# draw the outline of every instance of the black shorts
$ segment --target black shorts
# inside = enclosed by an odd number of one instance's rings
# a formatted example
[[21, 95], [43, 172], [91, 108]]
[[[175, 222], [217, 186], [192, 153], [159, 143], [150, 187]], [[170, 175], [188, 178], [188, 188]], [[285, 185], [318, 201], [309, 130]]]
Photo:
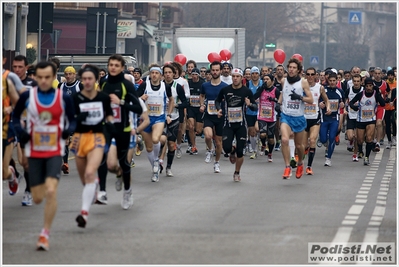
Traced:
[[179, 123], [183, 123], [185, 118], [185, 109], [180, 109], [178, 110], [179, 114]]
[[349, 117], [347, 117], [347, 127], [346, 125], [347, 130], [353, 130], [357, 128], [357, 123], [356, 119], [349, 119]]
[[203, 123], [203, 121], [204, 113], [201, 113], [199, 107], [189, 107], [188, 110], [188, 118], [194, 118], [194, 120], [198, 123]]
[[63, 161], [61, 156], [54, 156], [56, 157], [44, 158], [28, 158], [29, 169], [28, 170], [30, 175], [29, 178], [30, 186], [32, 187], [44, 184], [46, 179], [46, 178], [50, 177], [55, 178], [59, 180], [61, 176], [61, 165]]
[[223, 118], [219, 118], [215, 115], [211, 115], [205, 114], [204, 119], [204, 126], [203, 124], [204, 130], [206, 127], [210, 127], [213, 128], [214, 126], [216, 136], [222, 136], [223, 134], [223, 130], [224, 122]]
[[356, 128], [359, 129], [366, 129], [367, 126], [370, 125], [374, 124], [375, 126], [376, 122], [377, 121], [371, 121], [369, 122], [356, 122]]
[[266, 133], [269, 139], [270, 138], [274, 138], [274, 134], [276, 125], [276, 122], [267, 122], [262, 120], [258, 120], [258, 127], [261, 134]]
[[173, 121], [172, 120], [170, 124], [167, 124], [167, 134], [166, 134], [168, 142], [169, 141], [173, 141], [174, 143], [177, 139], [177, 137], [179, 130], [179, 119], [177, 119]]
[[257, 115], [249, 115], [245, 114], [245, 116], [247, 123], [247, 127], [254, 127], [257, 120]]
[[306, 120], [307, 124], [307, 126], [305, 130], [307, 132], [309, 132], [311, 127], [315, 126], [316, 125], [320, 125], [320, 120], [319, 118], [317, 119], [308, 119]]

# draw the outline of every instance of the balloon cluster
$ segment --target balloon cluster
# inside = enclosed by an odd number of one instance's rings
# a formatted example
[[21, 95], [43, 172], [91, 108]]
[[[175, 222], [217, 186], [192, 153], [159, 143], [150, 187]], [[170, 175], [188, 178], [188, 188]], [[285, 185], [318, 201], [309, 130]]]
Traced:
[[180, 63], [181, 65], [185, 65], [187, 61], [187, 59], [185, 55], [181, 54], [177, 54], [174, 58], [174, 61]]
[[[274, 58], [277, 63], [282, 64], [284, 63], [286, 56], [285, 52], [281, 49], [276, 49], [274, 53]], [[290, 58], [295, 58], [302, 62], [303, 62], [303, 58], [302, 55], [296, 53]]]
[[212, 52], [208, 54], [208, 61], [211, 63], [215, 61], [228, 61], [230, 60], [232, 55], [230, 51], [227, 49], [222, 49], [219, 53], [219, 54], [216, 52]]

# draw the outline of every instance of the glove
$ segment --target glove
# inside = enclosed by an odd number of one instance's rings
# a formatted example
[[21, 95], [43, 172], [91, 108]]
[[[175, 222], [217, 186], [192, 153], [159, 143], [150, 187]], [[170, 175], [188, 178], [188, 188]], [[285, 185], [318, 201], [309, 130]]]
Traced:
[[112, 136], [116, 134], [116, 129], [114, 124], [110, 122], [106, 122], [105, 124], [105, 128], [108, 133], [112, 135]]
[[21, 147], [25, 145], [29, 140], [30, 142], [31, 135], [30, 137], [29, 133], [24, 130], [23, 130], [19, 136], [18, 138], [21, 145]]
[[268, 100], [273, 102], [277, 102], [277, 98], [274, 98], [269, 96], [268, 99]]
[[281, 112], [281, 108], [279, 103], [276, 103], [275, 106], [275, 110], [279, 115]]
[[85, 121], [89, 114], [88, 112], [83, 112], [79, 114], [79, 116], [78, 114], [76, 118], [77, 122], [82, 123], [80, 122]]
[[302, 96], [301, 96], [298, 94], [293, 91], [295, 90], [290, 91], [293, 93], [289, 95], [291, 98], [291, 100], [302, 100]]
[[66, 140], [67, 139], [69, 138], [70, 134], [68, 130], [63, 130], [62, 133], [62, 139]]
[[350, 106], [354, 111], [358, 111], [359, 109], [359, 107], [352, 104], [350, 104]]
[[386, 98], [385, 101], [385, 103], [390, 103], [391, 101], [391, 99], [390, 98]]

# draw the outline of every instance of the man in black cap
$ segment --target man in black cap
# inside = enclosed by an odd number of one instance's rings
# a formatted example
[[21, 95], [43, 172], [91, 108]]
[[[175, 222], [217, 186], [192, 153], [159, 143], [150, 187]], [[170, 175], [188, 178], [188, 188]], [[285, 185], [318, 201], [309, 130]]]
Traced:
[[375, 67], [370, 67], [368, 71], [368, 72], [370, 76], [370, 78], [371, 76], [373, 80], [374, 79], [374, 75]]
[[135, 85], [136, 91], [139, 87], [143, 82], [142, 78], [141, 80], [142, 70], [139, 68], [134, 68], [134, 71], [133, 69], [132, 74], [134, 78], [135, 81]]
[[222, 75], [220, 77], [221, 81], [222, 81], [229, 85], [232, 84], [232, 78], [230, 74], [230, 73], [232, 69], [233, 68], [231, 63], [227, 62], [223, 62], [222, 65]]

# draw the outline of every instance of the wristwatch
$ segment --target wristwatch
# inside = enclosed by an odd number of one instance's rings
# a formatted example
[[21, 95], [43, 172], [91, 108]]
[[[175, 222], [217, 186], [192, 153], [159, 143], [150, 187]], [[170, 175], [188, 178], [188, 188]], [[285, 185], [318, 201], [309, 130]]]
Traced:
[[120, 105], [121, 106], [125, 104], [125, 100], [121, 99], [120, 102], [119, 106]]

